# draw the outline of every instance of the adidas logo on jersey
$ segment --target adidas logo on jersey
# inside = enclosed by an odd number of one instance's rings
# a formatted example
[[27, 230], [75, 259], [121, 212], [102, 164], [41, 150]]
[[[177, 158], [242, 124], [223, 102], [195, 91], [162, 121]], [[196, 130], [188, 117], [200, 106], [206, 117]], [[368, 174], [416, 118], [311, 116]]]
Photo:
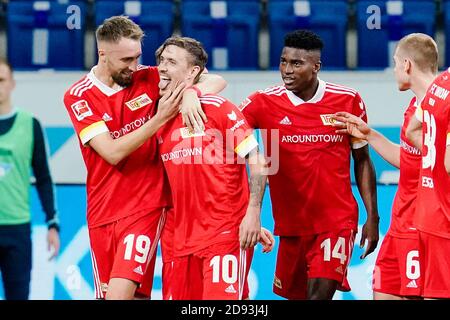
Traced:
[[142, 266], [140, 265], [133, 270], [133, 271], [138, 274], [143, 275], [143, 273]]
[[108, 113], [104, 113], [103, 118], [102, 116], [103, 121], [107, 122], [112, 120], [112, 118]]
[[292, 125], [292, 123], [288, 117], [286, 116], [278, 123], [285, 125]]
[[233, 285], [232, 284], [226, 288], [225, 291], [226, 293], [230, 293], [232, 294], [236, 293], [236, 291]]
[[417, 284], [415, 280], [411, 280], [406, 286], [408, 288], [418, 288]]
[[342, 265], [339, 265], [335, 270], [337, 273], [342, 274], [344, 273]]

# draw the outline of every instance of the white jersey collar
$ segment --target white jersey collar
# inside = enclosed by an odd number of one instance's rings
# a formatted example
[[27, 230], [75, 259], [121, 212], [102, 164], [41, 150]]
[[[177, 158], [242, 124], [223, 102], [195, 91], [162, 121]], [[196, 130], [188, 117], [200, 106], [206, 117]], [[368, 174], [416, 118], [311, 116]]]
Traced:
[[325, 93], [326, 83], [326, 82], [320, 79], [317, 80], [319, 80], [319, 84], [317, 90], [315, 94], [310, 100], [306, 101], [305, 101], [293, 93], [293, 92], [286, 89], [286, 92], [289, 99], [293, 105], [298, 106], [305, 103], [316, 103], [322, 100], [323, 97]]
[[111, 96], [116, 93], [122, 90], [124, 88], [122, 87], [117, 88], [119, 89], [114, 89], [108, 86], [102, 82], [95, 76], [94, 71], [97, 67], [98, 66], [94, 66], [88, 74], [87, 76], [98, 89], [103, 93], [108, 96]]

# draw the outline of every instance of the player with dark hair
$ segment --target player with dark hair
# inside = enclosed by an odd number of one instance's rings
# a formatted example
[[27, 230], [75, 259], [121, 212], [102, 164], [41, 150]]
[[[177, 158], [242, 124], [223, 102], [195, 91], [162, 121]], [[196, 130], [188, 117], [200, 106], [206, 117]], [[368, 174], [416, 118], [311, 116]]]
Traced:
[[360, 96], [354, 89], [324, 81], [318, 78], [321, 65], [322, 40], [315, 33], [305, 30], [297, 30], [286, 35], [280, 59], [280, 70], [284, 85], [271, 87], [254, 93], [239, 106], [251, 127], [261, 129], [267, 155], [273, 157], [272, 148], [274, 144], [279, 146], [279, 170], [269, 177], [270, 193], [275, 224], [274, 234], [280, 236], [274, 284], [274, 293], [289, 299], [331, 299], [337, 289], [346, 291], [351, 290], [347, 281], [347, 269], [351, 256], [358, 223], [358, 205], [352, 193], [350, 175], [350, 156], [353, 156], [356, 182], [364, 203], [368, 217], [362, 231], [360, 245], [368, 244], [362, 258], [374, 251], [378, 241], [378, 225], [379, 219], [377, 209], [375, 172], [369, 156], [367, 142], [336, 133], [332, 123], [331, 115], [343, 109], [367, 121], [365, 105]]

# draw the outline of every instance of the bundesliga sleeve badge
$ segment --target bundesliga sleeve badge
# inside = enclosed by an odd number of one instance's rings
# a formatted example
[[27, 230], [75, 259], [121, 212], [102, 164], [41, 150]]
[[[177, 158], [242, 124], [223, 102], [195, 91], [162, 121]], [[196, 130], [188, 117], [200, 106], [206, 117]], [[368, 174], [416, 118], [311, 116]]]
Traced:
[[81, 100], [71, 105], [72, 110], [78, 121], [80, 121], [89, 116], [93, 115], [92, 111], [88, 105], [87, 101], [83, 100]]

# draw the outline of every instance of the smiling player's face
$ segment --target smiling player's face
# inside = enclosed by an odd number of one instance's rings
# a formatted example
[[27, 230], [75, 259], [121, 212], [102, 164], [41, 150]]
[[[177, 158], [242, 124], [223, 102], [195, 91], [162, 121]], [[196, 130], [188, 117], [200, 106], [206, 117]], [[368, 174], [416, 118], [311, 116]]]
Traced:
[[141, 42], [137, 40], [122, 38], [118, 43], [108, 44], [105, 47], [104, 53], [106, 58], [106, 64], [110, 74], [115, 83], [123, 87], [131, 86], [132, 80], [132, 73], [137, 70], [138, 61], [142, 54]]
[[160, 77], [159, 87], [160, 89], [160, 95], [162, 95], [169, 90], [171, 83], [183, 82], [187, 85], [192, 85], [192, 76], [194, 71], [193, 67], [189, 61], [189, 53], [184, 49], [180, 47], [173, 45], [168, 45], [162, 52], [159, 58], [158, 65], [158, 70]]

